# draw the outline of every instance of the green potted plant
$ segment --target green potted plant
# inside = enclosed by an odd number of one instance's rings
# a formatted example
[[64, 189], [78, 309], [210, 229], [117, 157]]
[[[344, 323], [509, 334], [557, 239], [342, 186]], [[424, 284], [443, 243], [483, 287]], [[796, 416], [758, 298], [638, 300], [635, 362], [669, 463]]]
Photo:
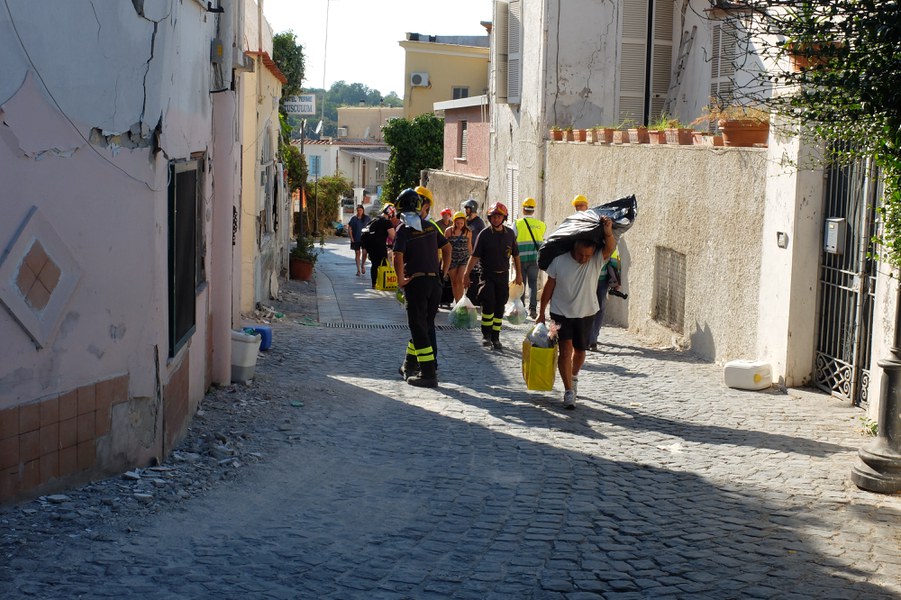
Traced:
[[556, 141], [562, 141], [563, 137], [563, 129], [557, 125], [550, 127], [550, 134], [551, 140]]
[[651, 145], [658, 145], [668, 143], [666, 137], [666, 131], [670, 126], [672, 120], [666, 113], [662, 113], [659, 117], [648, 125], [648, 140]]
[[574, 134], [572, 126], [568, 126], [563, 129], [563, 140], [569, 142], [574, 141]]
[[314, 267], [321, 250], [315, 248], [315, 243], [314, 238], [307, 236], [299, 235], [295, 247], [291, 249], [289, 259], [289, 270], [290, 278], [296, 280], [307, 281], [311, 279]]

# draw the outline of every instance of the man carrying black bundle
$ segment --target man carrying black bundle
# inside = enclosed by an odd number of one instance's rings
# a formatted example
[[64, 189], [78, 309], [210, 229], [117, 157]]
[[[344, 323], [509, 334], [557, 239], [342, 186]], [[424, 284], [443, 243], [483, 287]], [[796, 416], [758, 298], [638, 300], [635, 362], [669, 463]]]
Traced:
[[550, 318], [561, 326], [558, 332], [559, 346], [558, 369], [565, 388], [563, 402], [564, 408], [574, 410], [577, 394], [578, 374], [584, 362], [594, 317], [599, 308], [596, 292], [598, 280], [617, 244], [613, 234], [612, 219], [602, 215], [600, 222], [603, 228], [603, 245], [600, 251], [596, 242], [588, 239], [576, 239], [570, 251], [556, 256], [546, 270], [548, 277], [543, 289], [537, 323], [545, 322], [545, 311], [550, 303]]

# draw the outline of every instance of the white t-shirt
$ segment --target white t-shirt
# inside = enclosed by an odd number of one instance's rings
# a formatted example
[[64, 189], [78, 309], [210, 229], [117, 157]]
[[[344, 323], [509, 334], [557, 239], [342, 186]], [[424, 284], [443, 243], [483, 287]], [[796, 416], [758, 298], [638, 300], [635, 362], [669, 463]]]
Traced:
[[550, 305], [550, 312], [569, 318], [580, 318], [594, 315], [599, 309], [596, 290], [599, 276], [606, 266], [607, 261], [603, 257], [602, 249], [597, 249], [595, 253], [587, 263], [583, 264], [578, 263], [572, 256], [570, 251], [553, 259], [546, 272], [549, 277], [554, 279], [556, 283]]

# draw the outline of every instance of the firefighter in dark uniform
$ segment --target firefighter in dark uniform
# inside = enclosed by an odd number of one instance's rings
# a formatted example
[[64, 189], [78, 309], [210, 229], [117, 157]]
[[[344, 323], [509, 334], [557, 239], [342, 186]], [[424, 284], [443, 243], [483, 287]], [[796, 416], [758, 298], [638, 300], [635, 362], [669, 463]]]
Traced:
[[504, 224], [508, 216], [507, 208], [501, 203], [496, 203], [489, 208], [487, 215], [490, 226], [482, 230], [477, 238], [463, 277], [464, 286], [469, 286], [469, 274], [476, 265], [481, 264], [478, 296], [482, 309], [481, 329], [483, 337], [483, 346], [501, 350], [500, 334], [504, 310], [509, 294], [509, 270], [511, 257], [515, 268], [515, 284], [522, 285], [522, 272], [515, 232]]
[[[434, 322], [441, 298], [443, 273], [448, 270], [451, 258], [451, 246], [435, 224], [420, 216], [424, 198], [409, 188], [402, 191], [397, 198], [396, 207], [401, 216], [402, 223], [398, 229], [394, 243], [394, 262], [399, 288], [404, 291], [411, 338], [408, 344], [404, 363], [400, 370], [408, 384], [419, 387], [437, 387], [437, 347]], [[437, 258], [441, 250], [441, 265]]]

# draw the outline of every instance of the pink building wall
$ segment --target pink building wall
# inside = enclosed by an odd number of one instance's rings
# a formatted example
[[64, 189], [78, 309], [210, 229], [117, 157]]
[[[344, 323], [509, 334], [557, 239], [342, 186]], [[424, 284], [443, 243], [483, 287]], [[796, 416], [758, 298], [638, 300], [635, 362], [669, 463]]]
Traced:
[[[444, 117], [445, 121], [444, 130], [444, 153], [443, 170], [448, 172], [483, 177], [487, 177], [489, 172], [489, 120], [487, 106], [473, 106], [462, 108], [446, 109]], [[468, 144], [467, 155], [465, 159], [458, 157], [460, 133], [464, 120], [467, 124]]]

